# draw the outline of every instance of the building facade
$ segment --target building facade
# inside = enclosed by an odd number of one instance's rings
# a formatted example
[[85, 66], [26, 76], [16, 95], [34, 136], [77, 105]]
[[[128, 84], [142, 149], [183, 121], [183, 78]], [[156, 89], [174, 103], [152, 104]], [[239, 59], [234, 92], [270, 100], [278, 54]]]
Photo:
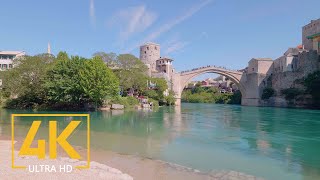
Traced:
[[303, 25], [302, 32], [302, 43], [304, 47], [304, 49], [309, 50], [317, 50], [319, 53], [320, 47], [320, 19], [316, 19], [318, 20], [310, 20], [312, 21], [308, 24], [304, 26]]
[[[13, 60], [20, 57], [25, 55], [25, 52], [23, 51], [0, 51], [0, 71], [8, 70], [9, 69], [13, 68], [14, 64], [13, 65]], [[0, 89], [2, 85], [2, 79], [0, 79]]]
[[23, 51], [0, 51], [0, 69], [1, 71], [13, 68], [13, 61], [14, 59], [25, 55], [25, 52]]
[[270, 70], [273, 64], [273, 60], [269, 58], [254, 58], [249, 61], [248, 66], [247, 73], [250, 74], [254, 73], [269, 74], [271, 73]]

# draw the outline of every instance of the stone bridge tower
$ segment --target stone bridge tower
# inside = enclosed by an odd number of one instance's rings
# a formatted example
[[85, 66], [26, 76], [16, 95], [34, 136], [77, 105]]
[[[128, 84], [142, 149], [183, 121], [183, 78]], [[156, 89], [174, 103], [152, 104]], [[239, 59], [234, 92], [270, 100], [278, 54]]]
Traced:
[[150, 43], [143, 44], [145, 45], [140, 46], [140, 60], [145, 64], [146, 64], [149, 70], [149, 75], [150, 77], [152, 72], [156, 72], [156, 62], [159, 58], [160, 60], [160, 46], [159, 44], [148, 42]]

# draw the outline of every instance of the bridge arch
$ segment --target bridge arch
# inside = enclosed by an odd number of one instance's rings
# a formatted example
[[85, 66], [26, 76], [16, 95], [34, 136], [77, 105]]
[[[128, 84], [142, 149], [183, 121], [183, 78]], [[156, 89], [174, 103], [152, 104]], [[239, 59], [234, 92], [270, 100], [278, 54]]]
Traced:
[[207, 67], [197, 68], [190, 71], [184, 71], [180, 73], [179, 74], [179, 87], [175, 88], [176, 89], [175, 91], [177, 100], [181, 101], [181, 95], [184, 88], [188, 83], [190, 80], [194, 78], [203, 74], [210, 73], [215, 73], [224, 76], [228, 78], [234, 83], [237, 85], [243, 97], [244, 96], [245, 96], [246, 91], [246, 87], [242, 84], [241, 80], [243, 73], [239, 71], [229, 70], [226, 69], [213, 66], [209, 66]]

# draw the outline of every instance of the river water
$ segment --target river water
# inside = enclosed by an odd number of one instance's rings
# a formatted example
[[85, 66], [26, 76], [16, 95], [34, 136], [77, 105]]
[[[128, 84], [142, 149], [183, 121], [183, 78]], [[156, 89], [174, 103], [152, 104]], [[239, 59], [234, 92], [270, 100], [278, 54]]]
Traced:
[[[213, 170], [234, 170], [269, 179], [320, 179], [320, 111], [312, 110], [290, 109], [263, 107], [249, 107], [230, 105], [206, 104], [193, 104], [183, 103], [181, 107], [161, 107], [156, 112], [142, 110], [138, 111], [116, 111], [90, 112], [91, 149], [105, 150], [157, 159], [197, 169], [204, 172], [209, 172]], [[80, 113], [73, 112], [42, 111], [38, 112], [15, 110], [2, 110], [0, 112], [0, 135], [7, 136], [11, 135], [10, 115], [14, 113]], [[16, 117], [15, 122], [15, 137], [25, 137], [32, 122], [37, 117]], [[86, 147], [86, 121], [84, 121], [77, 132], [73, 134], [70, 140], [73, 144]], [[37, 138], [48, 136], [48, 122], [52, 117], [42, 118], [43, 123], [38, 133]], [[59, 128], [64, 128], [72, 118], [55, 117], [61, 121]]]

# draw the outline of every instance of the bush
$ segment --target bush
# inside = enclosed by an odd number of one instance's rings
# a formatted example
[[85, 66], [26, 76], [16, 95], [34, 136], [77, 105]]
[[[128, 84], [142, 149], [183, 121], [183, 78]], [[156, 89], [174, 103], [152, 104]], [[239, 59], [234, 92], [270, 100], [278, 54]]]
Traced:
[[159, 108], [159, 102], [158, 101], [151, 98], [148, 98], [148, 102], [150, 103], [151, 101], [153, 105], [153, 108]]
[[299, 95], [303, 94], [303, 91], [299, 89], [295, 88], [287, 88], [289, 89], [285, 89], [281, 90], [281, 92], [285, 97], [286, 100], [292, 100], [294, 99]]
[[132, 107], [139, 104], [139, 101], [135, 98], [131, 96], [125, 97], [118, 96], [114, 98], [113, 97], [110, 101], [110, 104], [119, 104], [123, 105], [127, 108]]
[[304, 80], [304, 84], [306, 88], [306, 92], [312, 95], [313, 99], [313, 105], [316, 107], [320, 107], [320, 90], [319, 92], [320, 86], [320, 71], [316, 71], [316, 72], [309, 74]]
[[138, 98], [137, 100], [135, 97], [129, 96], [127, 98], [127, 103], [131, 106], [133, 106], [139, 104]]
[[242, 95], [239, 89], [237, 92], [236, 90], [232, 96], [231, 97], [231, 101], [230, 99], [229, 104], [241, 104]]
[[187, 90], [183, 91], [182, 96], [182, 98], [181, 98], [183, 102], [198, 103], [211, 103], [230, 104], [241, 104], [241, 93], [242, 92], [238, 91], [232, 94], [230, 93], [220, 93], [217, 88], [216, 88], [197, 87], [192, 90]]
[[169, 105], [174, 105], [175, 104], [175, 100], [174, 93], [173, 91], [169, 91], [169, 95], [165, 97], [166, 105], [171, 106]]
[[262, 97], [260, 97], [264, 100], [266, 100], [273, 96], [275, 93], [274, 89], [270, 87], [268, 87], [264, 89], [262, 95]]

